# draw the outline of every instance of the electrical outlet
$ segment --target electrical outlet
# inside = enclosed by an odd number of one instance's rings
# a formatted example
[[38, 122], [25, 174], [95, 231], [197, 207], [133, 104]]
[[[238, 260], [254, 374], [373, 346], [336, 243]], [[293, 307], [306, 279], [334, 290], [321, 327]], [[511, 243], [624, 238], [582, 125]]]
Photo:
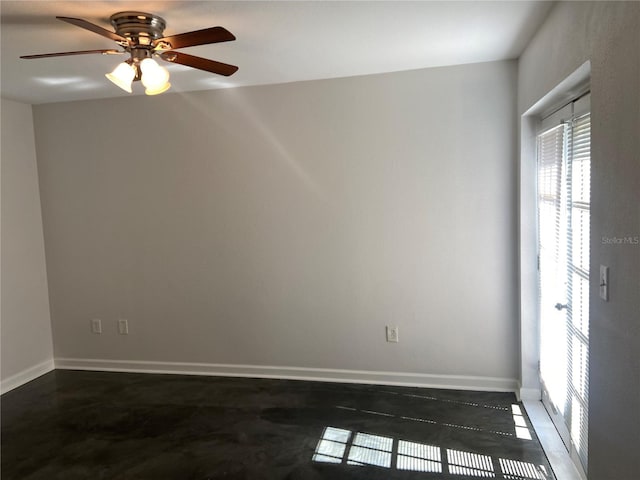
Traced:
[[399, 340], [399, 336], [398, 327], [396, 326], [386, 326], [386, 336], [387, 342], [397, 343]]
[[126, 319], [119, 319], [118, 322], [118, 333], [121, 335], [128, 335], [129, 331], [128, 326], [128, 320]]
[[95, 334], [100, 334], [102, 333], [101, 320], [99, 319], [92, 319], [91, 322], [91, 332]]

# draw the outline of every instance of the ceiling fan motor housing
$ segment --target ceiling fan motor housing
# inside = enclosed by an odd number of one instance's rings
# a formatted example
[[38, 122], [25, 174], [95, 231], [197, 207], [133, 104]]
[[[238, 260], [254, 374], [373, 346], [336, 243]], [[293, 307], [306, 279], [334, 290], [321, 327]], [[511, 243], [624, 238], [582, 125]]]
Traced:
[[166, 21], [159, 16], [143, 12], [131, 11], [114, 13], [110, 18], [111, 23], [115, 29], [116, 33], [130, 40], [129, 45], [122, 45], [126, 47], [129, 46], [133, 47], [140, 46], [151, 47], [153, 41], [163, 37], [163, 32], [166, 27]]

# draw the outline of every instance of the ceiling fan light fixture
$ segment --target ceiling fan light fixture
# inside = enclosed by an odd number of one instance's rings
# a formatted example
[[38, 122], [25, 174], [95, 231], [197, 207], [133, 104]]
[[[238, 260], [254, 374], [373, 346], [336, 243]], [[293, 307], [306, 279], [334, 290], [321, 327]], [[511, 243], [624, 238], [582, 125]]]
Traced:
[[171, 83], [167, 82], [166, 83], [156, 88], [148, 88], [145, 90], [145, 94], [148, 95], [157, 95], [162, 93], [166, 91], [171, 87]]
[[133, 66], [126, 62], [121, 63], [110, 73], [105, 74], [106, 78], [107, 78], [116, 85], [127, 92], [132, 94], [132, 89], [131, 85], [134, 78], [136, 74], [136, 72]]
[[145, 58], [140, 64], [140, 68], [142, 73], [141, 78], [142, 83], [146, 88], [145, 93], [148, 95], [155, 95], [163, 92], [169, 89], [171, 85], [169, 82], [169, 73], [167, 69], [161, 66], [154, 60], [150, 58]]

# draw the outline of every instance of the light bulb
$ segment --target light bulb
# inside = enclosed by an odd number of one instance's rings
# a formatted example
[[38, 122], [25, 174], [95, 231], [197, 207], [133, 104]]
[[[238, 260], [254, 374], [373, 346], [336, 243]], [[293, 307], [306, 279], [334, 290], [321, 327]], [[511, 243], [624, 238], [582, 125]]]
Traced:
[[167, 69], [161, 66], [154, 60], [150, 58], [146, 58], [139, 64], [142, 72], [141, 80], [146, 89], [145, 92], [148, 95], [155, 95], [163, 92], [169, 89], [171, 85], [168, 81], [169, 79], [169, 73]]
[[160, 94], [166, 91], [171, 87], [171, 83], [167, 82], [155, 88], [146, 88], [145, 90], [145, 94], [148, 95], [155, 95]]
[[106, 78], [107, 78], [116, 85], [127, 92], [132, 93], [131, 85], [133, 80], [135, 76], [135, 70], [129, 63], [123, 62], [118, 65], [111, 73], [105, 74]]

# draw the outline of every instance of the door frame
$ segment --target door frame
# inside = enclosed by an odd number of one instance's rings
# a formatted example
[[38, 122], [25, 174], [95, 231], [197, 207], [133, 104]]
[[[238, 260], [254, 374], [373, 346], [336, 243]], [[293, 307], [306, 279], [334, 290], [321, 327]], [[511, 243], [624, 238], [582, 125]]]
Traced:
[[537, 226], [537, 168], [536, 139], [541, 119], [551, 112], [590, 89], [591, 64], [588, 60], [560, 83], [537, 101], [520, 116], [520, 156], [518, 166], [518, 200], [519, 272], [520, 374], [517, 394], [520, 400], [533, 400], [540, 401], [542, 397], [539, 375], [540, 348], [539, 341], [538, 282], [537, 241], [538, 237]]
[[[537, 215], [537, 189], [536, 185], [537, 173], [536, 139], [541, 119], [549, 113], [590, 89], [591, 64], [587, 61], [532, 105], [519, 117], [520, 125], [518, 176], [518, 205], [519, 277], [520, 363], [520, 375], [517, 396], [520, 401], [542, 401], [542, 387], [539, 375], [540, 347], [539, 339], [540, 335], [538, 299], [538, 267], [537, 252], [538, 248]], [[575, 454], [570, 457], [582, 479], [587, 478], [581, 463]]]

